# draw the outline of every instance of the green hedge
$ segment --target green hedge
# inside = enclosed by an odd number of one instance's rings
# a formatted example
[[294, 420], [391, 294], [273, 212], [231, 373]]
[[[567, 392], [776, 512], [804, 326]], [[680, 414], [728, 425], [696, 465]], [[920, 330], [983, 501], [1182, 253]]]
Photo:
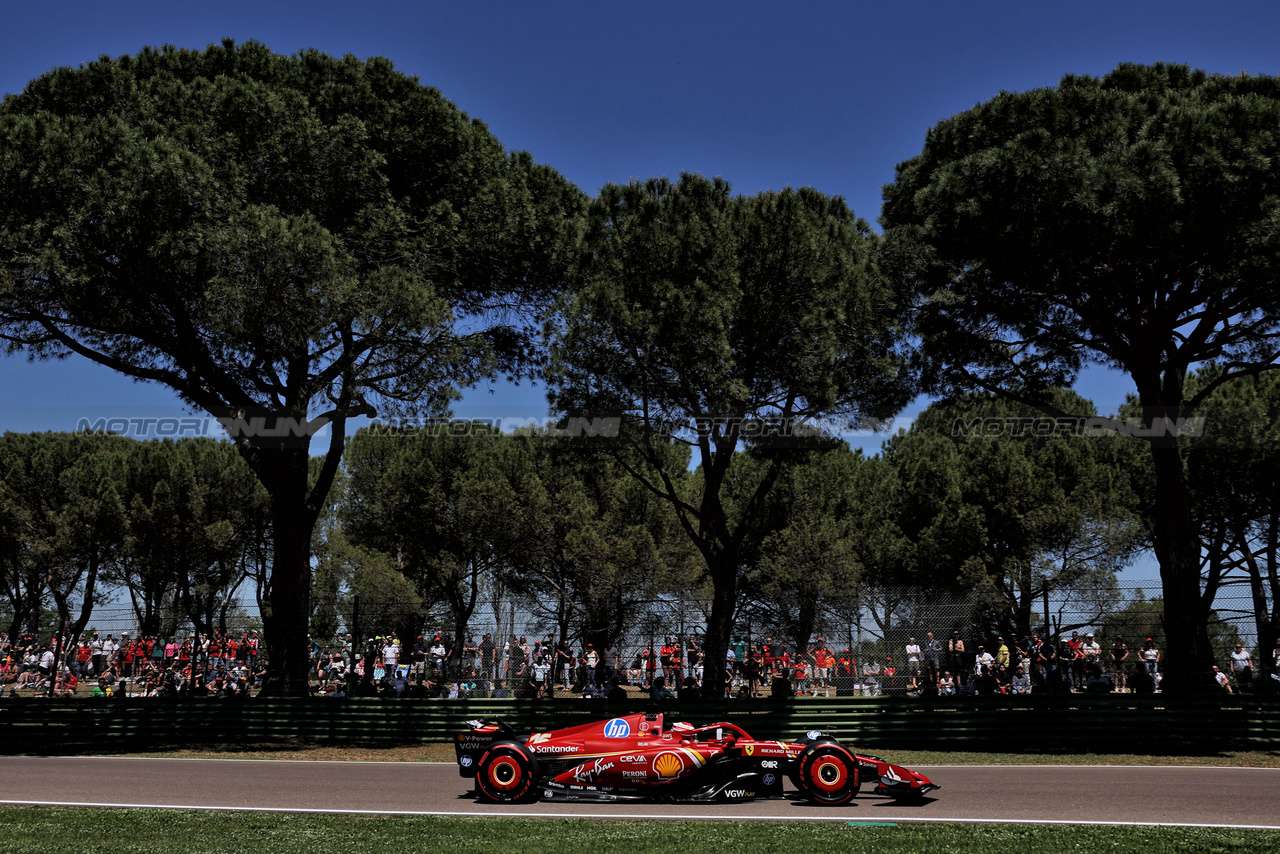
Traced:
[[[968, 750], [1150, 752], [1184, 746], [1229, 746], [1245, 749], [1280, 748], [1280, 699], [1271, 697], [1182, 699], [1125, 694], [943, 699], [900, 698], [805, 698], [787, 702], [760, 701], [672, 703], [662, 708], [670, 720], [686, 720], [695, 724], [732, 721], [759, 738], [790, 738], [813, 728], [831, 732], [853, 746], [872, 749], [963, 749]], [[332, 743], [396, 744], [447, 741], [473, 717], [501, 717], [520, 731], [551, 729], [642, 710], [642, 705], [579, 699], [538, 700], [220, 699], [57, 699], [24, 697], [0, 700], [0, 752], [61, 752], [106, 744], [188, 745], [304, 739]]]

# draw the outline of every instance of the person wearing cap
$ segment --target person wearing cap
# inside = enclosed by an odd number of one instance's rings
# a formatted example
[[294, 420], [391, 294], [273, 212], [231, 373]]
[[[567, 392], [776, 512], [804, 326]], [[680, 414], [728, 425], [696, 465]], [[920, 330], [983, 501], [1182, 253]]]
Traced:
[[117, 659], [119, 646], [114, 637], [110, 632], [102, 643], [103, 669], [104, 674], [109, 669], [111, 665], [117, 663]]
[[846, 646], [840, 653], [836, 660], [833, 678], [838, 695], [848, 695], [861, 694], [861, 687], [858, 663], [852, 649]]
[[833, 675], [832, 671], [835, 664], [835, 659], [833, 653], [827, 646], [824, 639], [819, 637], [810, 653], [813, 661], [813, 685], [815, 690], [820, 687], [825, 693], [828, 697]]
[[1146, 672], [1153, 678], [1157, 675], [1161, 658], [1159, 650], [1155, 645], [1152, 637], [1147, 637], [1139, 654], [1140, 659]]
[[797, 654], [792, 666], [792, 687], [795, 695], [799, 696], [803, 696], [809, 693], [808, 679], [809, 675], [809, 665], [808, 656]]
[[449, 650], [441, 633], [437, 633], [430, 644], [429, 653], [433, 664], [434, 680], [442, 682], [448, 678], [448, 666]]
[[106, 663], [104, 659], [103, 648], [103, 643], [98, 632], [93, 632], [89, 645], [90, 647], [90, 662], [93, 675], [99, 675], [106, 671]]
[[1010, 651], [1003, 637], [998, 637], [995, 658], [995, 665], [997, 670], [1002, 667], [1007, 670], [1011, 664], [1010, 657]]
[[1063, 651], [1061, 657], [1069, 670], [1071, 686], [1076, 690], [1083, 690], [1085, 677], [1084, 672], [1084, 663], [1083, 642], [1077, 631], [1073, 631], [1070, 638], [1063, 646]]
[[1095, 635], [1091, 632], [1087, 632], [1082, 647], [1081, 647], [1086, 665], [1098, 665], [1100, 669], [1102, 663], [1101, 658], [1102, 650], [1100, 644], [1095, 641]]

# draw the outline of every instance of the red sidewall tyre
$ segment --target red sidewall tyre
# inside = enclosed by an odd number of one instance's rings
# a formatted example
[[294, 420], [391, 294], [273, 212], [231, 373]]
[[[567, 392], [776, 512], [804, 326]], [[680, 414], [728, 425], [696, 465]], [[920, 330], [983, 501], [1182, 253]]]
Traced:
[[855, 798], [861, 786], [860, 766], [855, 757], [841, 745], [830, 743], [810, 745], [798, 759], [797, 774], [803, 785], [803, 793], [815, 803], [831, 806], [847, 804]]
[[[808, 789], [800, 774], [800, 756], [791, 764], [788, 774], [792, 783], [802, 796], [808, 798]], [[792, 743], [807, 747], [817, 744], [838, 744], [837, 739], [824, 735], [816, 738], [811, 738], [806, 734]], [[805, 754], [802, 752], [801, 757]]]
[[476, 789], [482, 799], [492, 803], [515, 803], [531, 799], [538, 774], [536, 758], [522, 745], [512, 742], [505, 742], [490, 746], [481, 757], [477, 766]]

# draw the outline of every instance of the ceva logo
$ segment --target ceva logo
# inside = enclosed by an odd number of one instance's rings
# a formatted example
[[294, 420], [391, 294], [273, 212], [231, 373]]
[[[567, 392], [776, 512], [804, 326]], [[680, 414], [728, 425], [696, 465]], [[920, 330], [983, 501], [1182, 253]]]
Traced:
[[604, 736], [608, 738], [625, 738], [630, 736], [631, 732], [629, 724], [626, 720], [620, 718], [616, 718], [607, 722], [604, 727]]

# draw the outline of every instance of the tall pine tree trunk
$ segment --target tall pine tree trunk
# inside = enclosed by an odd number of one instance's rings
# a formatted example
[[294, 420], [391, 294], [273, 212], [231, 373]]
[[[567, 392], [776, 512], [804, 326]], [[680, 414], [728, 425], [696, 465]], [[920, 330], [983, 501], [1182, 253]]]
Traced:
[[1154, 517], [1154, 548], [1160, 567], [1163, 589], [1165, 649], [1161, 666], [1163, 691], [1172, 694], [1187, 694], [1216, 690], [1211, 670], [1213, 661], [1207, 630], [1207, 611], [1200, 589], [1200, 544], [1190, 511], [1190, 494], [1179, 449], [1171, 443], [1153, 442], [1151, 446], [1156, 482]]
[[267, 664], [266, 682], [262, 693], [269, 696], [307, 696], [310, 664], [307, 636], [310, 616], [311, 537], [316, 515], [307, 507], [309, 456], [307, 447], [256, 448], [251, 461], [270, 494], [274, 545], [269, 585], [269, 614], [263, 614]]

